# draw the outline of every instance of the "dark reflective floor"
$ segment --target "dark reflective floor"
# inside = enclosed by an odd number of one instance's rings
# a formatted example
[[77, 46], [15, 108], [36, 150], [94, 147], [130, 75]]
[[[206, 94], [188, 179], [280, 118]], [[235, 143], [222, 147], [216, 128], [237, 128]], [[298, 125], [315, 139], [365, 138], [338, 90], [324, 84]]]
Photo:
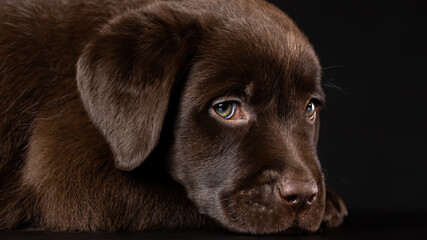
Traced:
[[158, 239], [180, 239], [184, 240], [201, 239], [205, 240], [222, 239], [232, 240], [251, 239], [305, 239], [309, 240], [314, 239], [427, 239], [427, 222], [426, 213], [412, 214], [403, 213], [397, 214], [383, 213], [385, 214], [353, 214], [348, 217], [342, 227], [331, 231], [324, 230], [317, 234], [305, 236], [297, 235], [250, 236], [248, 235], [241, 235], [224, 232], [214, 231], [194, 231], [172, 232], [146, 232], [124, 233], [62, 233], [40, 232], [34, 232], [0, 231], [0, 240], [13, 239], [59, 239], [63, 240], [84, 239], [141, 239], [145, 240]]

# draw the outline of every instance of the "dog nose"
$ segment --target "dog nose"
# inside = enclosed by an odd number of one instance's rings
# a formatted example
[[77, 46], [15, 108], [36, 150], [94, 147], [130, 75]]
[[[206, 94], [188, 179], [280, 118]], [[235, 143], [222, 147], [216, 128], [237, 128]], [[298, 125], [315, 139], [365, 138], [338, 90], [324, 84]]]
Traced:
[[312, 204], [316, 197], [318, 192], [318, 188], [315, 180], [303, 181], [297, 180], [287, 179], [279, 183], [278, 189], [282, 198], [286, 204], [293, 208], [308, 207]]

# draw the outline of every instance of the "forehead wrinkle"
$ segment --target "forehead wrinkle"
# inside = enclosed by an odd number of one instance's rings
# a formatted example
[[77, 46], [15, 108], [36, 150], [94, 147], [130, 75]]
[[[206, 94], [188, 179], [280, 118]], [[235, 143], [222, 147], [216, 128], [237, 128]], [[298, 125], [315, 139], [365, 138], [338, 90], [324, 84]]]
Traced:
[[209, 75], [194, 71], [190, 76], [186, 85], [185, 98], [183, 99], [188, 99], [188, 103], [198, 103], [198, 110], [201, 111], [214, 101], [214, 100], [223, 97], [232, 96], [243, 99], [241, 101], [249, 100], [255, 90], [254, 82], [242, 76], [237, 72], [232, 73], [228, 71], [220, 71]]

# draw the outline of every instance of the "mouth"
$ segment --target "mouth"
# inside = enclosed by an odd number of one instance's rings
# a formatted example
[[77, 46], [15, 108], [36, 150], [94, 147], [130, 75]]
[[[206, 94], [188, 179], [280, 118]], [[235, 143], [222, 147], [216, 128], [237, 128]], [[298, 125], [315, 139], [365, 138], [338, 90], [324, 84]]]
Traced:
[[223, 197], [221, 201], [222, 203], [222, 210], [226, 218], [225, 222], [221, 222], [223, 226], [228, 229], [235, 232], [257, 234], [292, 233], [308, 233], [316, 231], [320, 225], [322, 215], [320, 210], [322, 205], [320, 200], [315, 199], [309, 207], [292, 208], [284, 202], [277, 188], [273, 185], [266, 184], [261, 186], [248, 188], [236, 191]]

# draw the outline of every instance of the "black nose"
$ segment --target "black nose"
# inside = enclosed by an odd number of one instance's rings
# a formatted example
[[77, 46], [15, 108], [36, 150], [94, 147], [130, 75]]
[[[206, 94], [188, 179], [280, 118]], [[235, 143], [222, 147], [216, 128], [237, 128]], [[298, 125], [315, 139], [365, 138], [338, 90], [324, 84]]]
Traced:
[[318, 192], [318, 188], [315, 180], [303, 181], [295, 180], [291, 179], [287, 179], [281, 182], [280, 182], [278, 186], [280, 194], [285, 203], [293, 208], [309, 207], [316, 198]]

